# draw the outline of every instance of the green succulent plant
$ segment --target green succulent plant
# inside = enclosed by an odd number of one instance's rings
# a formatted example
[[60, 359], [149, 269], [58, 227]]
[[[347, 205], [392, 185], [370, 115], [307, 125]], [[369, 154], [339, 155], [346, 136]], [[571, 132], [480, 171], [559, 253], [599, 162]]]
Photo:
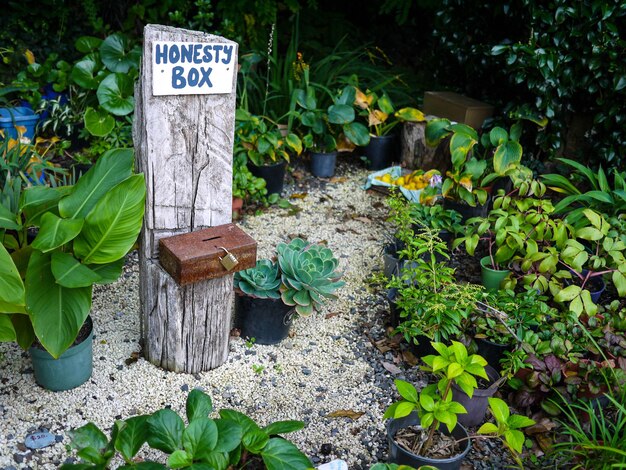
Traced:
[[295, 238], [288, 244], [282, 243], [277, 246], [278, 260], [281, 272], [282, 285], [280, 287], [282, 301], [287, 305], [294, 306], [299, 315], [308, 316], [323, 305], [326, 299], [337, 299], [333, 292], [343, 286], [345, 282], [337, 280], [342, 276], [337, 270], [339, 262], [330, 249], [318, 244], [311, 244], [299, 238]]
[[262, 259], [257, 261], [256, 266], [239, 272], [235, 273], [234, 281], [235, 287], [239, 289], [244, 293], [249, 296], [260, 298], [264, 298], [279, 299], [281, 296], [279, 290], [281, 280], [278, 264], [268, 259]]

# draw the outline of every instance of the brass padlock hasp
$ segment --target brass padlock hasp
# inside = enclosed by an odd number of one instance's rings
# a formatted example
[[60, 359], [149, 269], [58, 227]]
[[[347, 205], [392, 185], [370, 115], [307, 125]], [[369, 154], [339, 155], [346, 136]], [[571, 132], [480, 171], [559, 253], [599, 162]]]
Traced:
[[[234, 223], [227, 224], [165, 238], [159, 239], [159, 260], [161, 265], [174, 279], [180, 286], [208, 279], [219, 277], [256, 266], [257, 242]], [[226, 253], [230, 254], [238, 261], [228, 270], [221, 260]]]

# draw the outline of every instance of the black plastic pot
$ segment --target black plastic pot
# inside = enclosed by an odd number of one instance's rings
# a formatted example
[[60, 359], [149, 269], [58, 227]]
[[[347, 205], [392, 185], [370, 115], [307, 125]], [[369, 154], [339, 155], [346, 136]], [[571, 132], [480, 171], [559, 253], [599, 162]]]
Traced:
[[379, 136], [371, 136], [370, 141], [364, 149], [365, 159], [367, 168], [375, 171], [387, 168], [391, 166], [393, 162], [397, 160], [398, 154], [398, 148], [396, 135], [392, 134], [391, 135]]
[[[469, 427], [477, 426], [483, 423], [488, 405], [488, 398], [493, 397], [499, 387], [495, 387], [484, 389], [475, 389], [472, 398], [471, 398], [454, 383], [452, 385], [452, 399], [464, 406], [468, 413], [458, 415], [458, 422], [464, 426]], [[488, 365], [485, 369], [489, 379], [489, 385], [495, 383], [500, 377], [499, 373], [492, 367]]]
[[284, 181], [286, 166], [286, 161], [282, 161], [272, 165], [257, 166], [249, 162], [248, 167], [250, 171], [254, 176], [262, 178], [266, 181], [266, 187], [268, 195], [273, 194], [281, 194], [284, 187]]
[[456, 440], [465, 439], [462, 445], [463, 451], [457, 455], [453, 457], [445, 459], [434, 459], [417, 455], [412, 453], [398, 445], [394, 438], [397, 431], [410, 426], [418, 426], [420, 423], [419, 417], [416, 413], [412, 413], [405, 418], [393, 419], [388, 420], [386, 427], [387, 429], [387, 438], [389, 447], [388, 458], [388, 462], [397, 464], [408, 465], [416, 469], [422, 466], [429, 465], [442, 470], [459, 470], [463, 460], [470, 450], [471, 444], [467, 430], [461, 425], [457, 424], [451, 433], [448, 432], [447, 427], [442, 425], [439, 430], [445, 434], [453, 436]]
[[320, 177], [332, 177], [335, 173], [336, 164], [337, 156], [337, 152], [324, 153], [314, 152], [310, 152], [311, 164], [311, 172], [313, 176]]
[[389, 304], [390, 318], [390, 325], [395, 328], [397, 327], [400, 321], [400, 311], [397, 305], [395, 300], [396, 300], [397, 291], [396, 287], [391, 289], [388, 289], [387, 294], [387, 299]]
[[[417, 335], [412, 340], [409, 345], [409, 349], [418, 359], [428, 355], [434, 355], [438, 354], [436, 350], [432, 347], [431, 343], [432, 339], [426, 336], [421, 335]], [[416, 340], [419, 344], [414, 344]]]
[[242, 338], [254, 338], [255, 343], [264, 345], [277, 344], [288, 336], [292, 322], [293, 314], [293, 307], [285, 305], [280, 299], [264, 299], [256, 298], [244, 295], [237, 295], [235, 303], [235, 326], [240, 329]]
[[513, 351], [513, 346], [508, 344], [503, 344], [497, 343], [481, 338], [476, 338], [477, 348], [477, 353], [485, 359], [489, 365], [497, 370], [500, 370], [500, 361], [504, 356], [505, 351]]
[[489, 208], [488, 204], [481, 205], [477, 205], [473, 207], [463, 202], [460, 202], [445, 198], [443, 200], [443, 207], [448, 210], [451, 209], [456, 210], [461, 216], [463, 224], [470, 218], [475, 217], [486, 217]]

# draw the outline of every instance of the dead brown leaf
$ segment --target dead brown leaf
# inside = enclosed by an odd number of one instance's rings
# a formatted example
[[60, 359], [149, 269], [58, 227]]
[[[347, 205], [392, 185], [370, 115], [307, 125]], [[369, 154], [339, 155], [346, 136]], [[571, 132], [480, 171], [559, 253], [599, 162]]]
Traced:
[[303, 193], [295, 193], [291, 195], [290, 194], [290, 199], [303, 199], [307, 197], [309, 193], [305, 192]]
[[547, 433], [556, 427], [556, 423], [545, 417], [537, 419], [535, 424], [524, 429], [524, 432], [528, 435], [542, 434]]
[[345, 177], [333, 177], [330, 179], [330, 183], [343, 183], [347, 181], [347, 178]]
[[139, 352], [134, 352], [132, 353], [131, 353], [130, 357], [125, 360], [125, 364], [128, 366], [129, 366], [134, 363], [137, 362], [140, 356]]
[[382, 362], [382, 365], [386, 370], [395, 375], [401, 374], [402, 370], [395, 365], [391, 363], [386, 362]]
[[326, 415], [326, 417], [333, 418], [337, 418], [346, 417], [355, 420], [359, 418], [366, 413], [362, 412], [359, 412], [351, 410], [336, 410]]
[[409, 365], [411, 366], [415, 366], [419, 363], [419, 359], [410, 351], [409, 350], [405, 350], [403, 351], [402, 352], [402, 357], [405, 362]]
[[332, 312], [325, 315], [325, 319], [329, 319], [334, 317], [340, 315], [340, 312]]
[[393, 349], [389, 346], [389, 342], [385, 339], [373, 342], [374, 346], [383, 354]]
[[545, 452], [550, 450], [553, 444], [553, 440], [546, 434], [538, 434], [534, 436], [534, 437], [542, 451]]

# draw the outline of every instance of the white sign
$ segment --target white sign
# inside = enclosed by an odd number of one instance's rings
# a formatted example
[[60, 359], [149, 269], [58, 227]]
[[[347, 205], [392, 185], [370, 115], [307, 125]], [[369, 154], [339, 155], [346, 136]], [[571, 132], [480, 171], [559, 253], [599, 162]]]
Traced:
[[155, 41], [152, 48], [153, 58], [152, 62], [153, 72], [153, 96], [174, 95], [205, 94], [218, 94], [231, 93], [236, 60], [234, 45], [221, 43], [204, 43]]

